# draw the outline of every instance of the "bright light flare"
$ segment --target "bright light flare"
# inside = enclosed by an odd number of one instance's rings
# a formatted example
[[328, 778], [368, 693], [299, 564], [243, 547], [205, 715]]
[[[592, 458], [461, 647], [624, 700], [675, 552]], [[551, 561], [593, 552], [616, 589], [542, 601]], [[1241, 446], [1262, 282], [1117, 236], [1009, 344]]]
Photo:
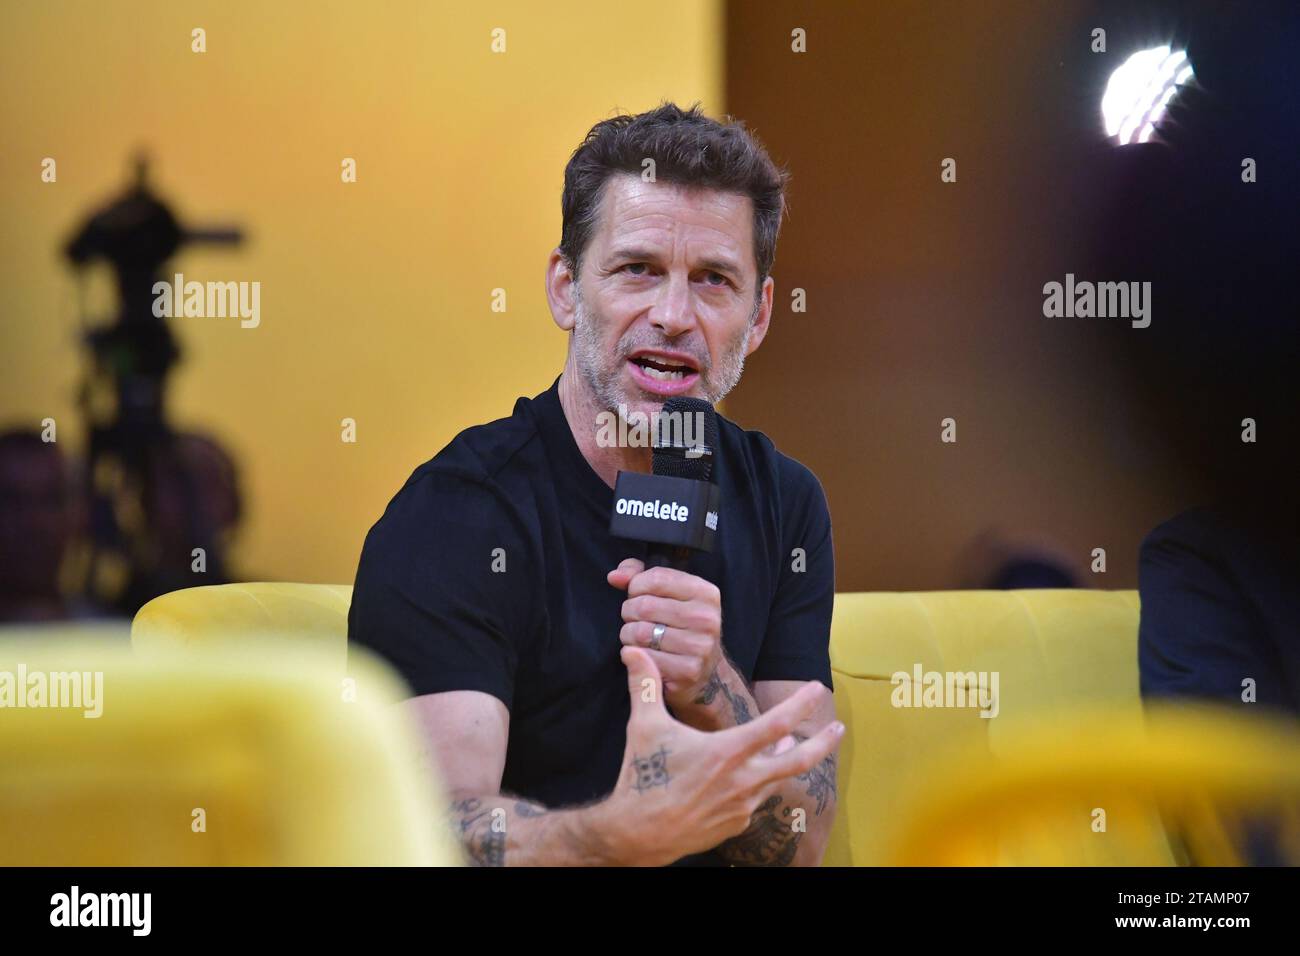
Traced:
[[1120, 145], [1149, 141], [1174, 95], [1194, 74], [1185, 51], [1172, 51], [1167, 45], [1135, 53], [1113, 72], [1108, 82], [1101, 106], [1107, 135], [1116, 137]]

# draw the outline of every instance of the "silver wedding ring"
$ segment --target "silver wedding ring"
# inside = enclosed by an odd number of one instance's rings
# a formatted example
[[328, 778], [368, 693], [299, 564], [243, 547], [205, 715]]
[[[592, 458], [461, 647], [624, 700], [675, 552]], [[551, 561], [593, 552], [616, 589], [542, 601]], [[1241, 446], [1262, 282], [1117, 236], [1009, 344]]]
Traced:
[[661, 641], [666, 631], [666, 627], [660, 624], [656, 624], [653, 629], [650, 644], [650, 648], [659, 652]]

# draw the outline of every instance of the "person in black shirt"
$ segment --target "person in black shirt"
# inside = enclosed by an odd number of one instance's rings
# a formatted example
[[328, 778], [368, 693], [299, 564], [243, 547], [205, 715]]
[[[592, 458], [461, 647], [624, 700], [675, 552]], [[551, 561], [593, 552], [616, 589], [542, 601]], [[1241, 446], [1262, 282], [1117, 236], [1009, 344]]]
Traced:
[[[605, 120], [592, 129], [565, 169], [563, 241], [550, 255], [547, 289], [552, 316], [570, 338], [565, 368], [548, 391], [516, 403], [512, 416], [467, 429], [411, 476], [366, 537], [349, 614], [349, 640], [387, 658], [407, 680], [469, 859], [480, 864], [814, 865], [820, 862], [835, 809], [835, 751], [845, 728], [835, 720], [828, 647], [835, 578], [830, 518], [822, 486], [807, 468], [777, 451], [769, 439], [720, 417], [713, 477], [721, 492], [715, 550], [694, 555], [684, 570], [646, 566], [647, 546], [609, 535], [614, 483], [619, 470], [650, 471], [651, 452], [635, 431], [608, 427], [655, 413], [674, 394], [719, 401], [739, 380], [745, 357], [762, 343], [770, 319], [774, 284], [771, 275], [786, 178], [743, 126], [666, 104], [648, 113]], [[653, 181], [641, 177], [646, 157], [655, 160]]]
[[1139, 632], [1140, 690], [1145, 700], [1190, 698], [1218, 702], [1237, 709], [1260, 709], [1300, 719], [1300, 548], [1293, 533], [1287, 534], [1282, 508], [1269, 514], [1276, 526], [1250, 525], [1239, 515], [1222, 508], [1202, 507], [1185, 512], [1161, 524], [1144, 538], [1140, 553], [1139, 582], [1141, 609]]

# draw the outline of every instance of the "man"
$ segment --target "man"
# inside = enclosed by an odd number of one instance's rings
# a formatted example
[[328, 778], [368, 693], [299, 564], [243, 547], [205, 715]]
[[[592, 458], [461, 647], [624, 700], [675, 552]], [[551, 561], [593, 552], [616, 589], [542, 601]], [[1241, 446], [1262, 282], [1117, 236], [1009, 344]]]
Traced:
[[565, 171], [562, 241], [549, 258], [546, 293], [554, 321], [569, 335], [568, 360], [552, 388], [531, 400], [519, 399], [512, 417], [469, 429], [413, 474], [366, 538], [349, 618], [349, 639], [381, 653], [407, 677], [469, 858], [479, 864], [814, 865], [820, 862], [835, 809], [835, 755], [844, 727], [834, 718], [827, 644], [835, 581], [829, 516], [822, 488], [809, 470], [777, 452], [767, 438], [721, 419], [714, 474], [722, 498], [715, 551], [694, 556], [686, 570], [645, 567], [646, 546], [609, 535], [614, 483], [619, 470], [651, 471], [651, 448], [599, 441], [602, 417], [657, 413], [670, 396], [689, 395], [716, 403], [739, 381], [745, 357], [761, 344], [771, 319], [775, 246], [784, 204], [785, 177], [743, 127], [666, 104], [652, 111], [598, 122], [572, 156]]

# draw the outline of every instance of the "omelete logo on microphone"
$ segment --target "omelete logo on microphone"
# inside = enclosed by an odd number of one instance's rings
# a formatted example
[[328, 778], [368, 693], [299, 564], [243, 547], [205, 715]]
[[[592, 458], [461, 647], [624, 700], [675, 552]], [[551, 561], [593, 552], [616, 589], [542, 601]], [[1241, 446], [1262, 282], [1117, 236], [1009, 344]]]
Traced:
[[717, 531], [719, 504], [719, 488], [715, 483], [676, 476], [619, 471], [611, 501], [610, 532], [614, 537], [711, 552]]
[[653, 501], [645, 501], [620, 497], [616, 501], [615, 508], [616, 514], [651, 518], [685, 523], [689, 518], [689, 508], [674, 502], [665, 503], [657, 499]]

